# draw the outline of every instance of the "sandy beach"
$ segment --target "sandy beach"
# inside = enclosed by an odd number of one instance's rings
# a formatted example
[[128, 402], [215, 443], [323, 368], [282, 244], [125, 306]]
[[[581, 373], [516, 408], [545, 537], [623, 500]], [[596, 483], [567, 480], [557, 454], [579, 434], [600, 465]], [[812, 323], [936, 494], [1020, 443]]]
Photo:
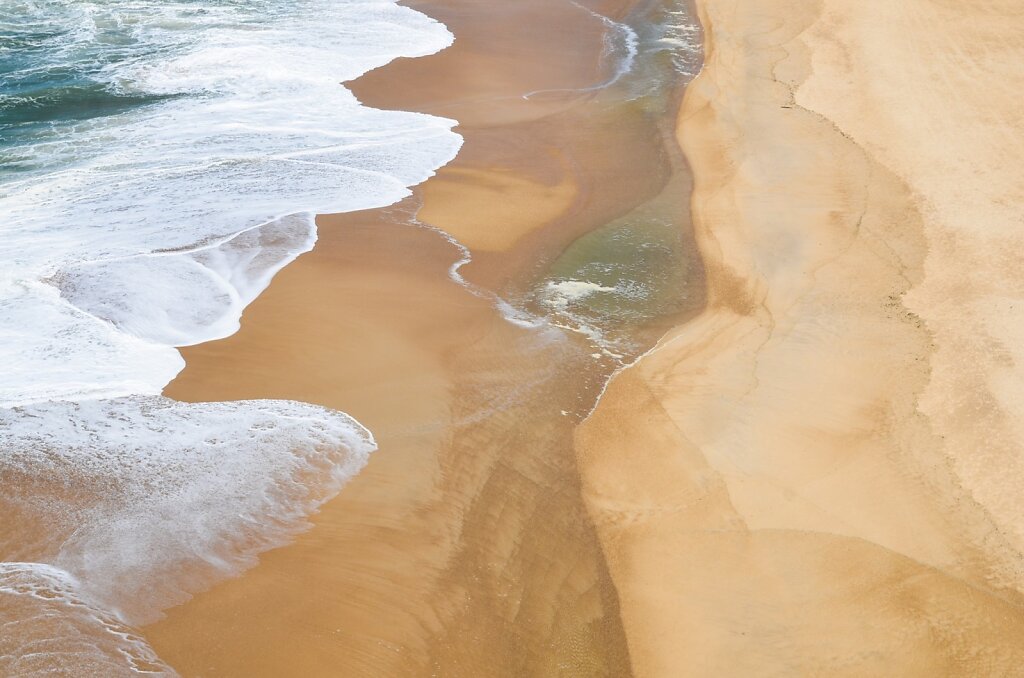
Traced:
[[1024, 677], [1024, 17], [1021, 0], [353, 0], [63, 0], [0, 3], [0, 495], [0, 677], [56, 676], [569, 678]]
[[673, 134], [684, 78], [642, 97], [610, 87], [619, 61], [608, 54], [608, 20], [658, 8], [661, 3], [602, 2], [585, 7], [535, 0], [504, 5], [434, 0], [408, 4], [443, 22], [457, 36], [454, 46], [432, 57], [397, 61], [349, 85], [362, 101], [375, 107], [419, 111], [455, 118], [466, 141], [458, 157], [404, 202], [387, 209], [320, 217], [318, 245], [276, 276], [269, 289], [248, 308], [236, 336], [183, 350], [187, 366], [165, 393], [186, 402], [282, 397], [344, 410], [372, 430], [379, 446], [367, 467], [312, 519], [312, 528], [288, 546], [261, 555], [258, 566], [195, 597], [143, 631], [158, 654], [184, 675], [350, 676], [629, 675], [630, 663], [615, 593], [581, 493], [572, 434], [615, 366], [578, 334], [510, 323], [495, 302], [495, 294], [529, 304], [532, 292], [574, 240], [641, 209], [657, 211], [688, 260], [673, 265], [692, 286], [684, 299], [634, 331], [642, 349], [704, 302], [689, 222], [689, 176]]
[[706, 37], [705, 69], [688, 90], [676, 131], [695, 174], [693, 213], [697, 241], [707, 270], [708, 305], [697, 318], [668, 333], [655, 350], [617, 377], [576, 437], [584, 492], [616, 589], [633, 670], [637, 676], [792, 676], [796, 675], [1009, 676], [1024, 673], [1024, 528], [1019, 497], [1022, 469], [1022, 312], [1021, 221], [1024, 126], [1017, 94], [1023, 85], [1024, 15], [1016, 2], [729, 2], [699, 1]]
[[[451, 117], [466, 141], [458, 157], [401, 203], [385, 209], [320, 217], [316, 249], [283, 270], [246, 312], [237, 335], [183, 350], [187, 365], [165, 394], [188, 402], [288, 398], [349, 412], [373, 432], [379, 446], [365, 469], [324, 506], [293, 544], [264, 553], [255, 567], [194, 596], [142, 631], [157, 653], [183, 675], [426, 676], [1024, 676], [1024, 528], [1018, 496], [1024, 480], [1024, 347], [1022, 236], [1024, 125], [1017, 100], [1024, 85], [1024, 14], [1013, 2], [697, 1], [704, 37], [704, 69], [690, 85], [683, 70], [663, 81], [667, 56], [643, 53], [624, 70], [612, 47], [632, 44], [622, 24], [683, 7], [669, 2], [482, 3], [471, 0], [414, 0], [407, 4], [443, 22], [457, 36], [453, 47], [427, 58], [398, 60], [348, 85], [366, 105]], [[582, 297], [550, 295], [614, 290], [581, 272], [614, 268], [635, 243], [653, 290], [631, 305], [606, 300], [576, 318], [563, 312]], [[500, 298], [524, 311], [512, 317]]]

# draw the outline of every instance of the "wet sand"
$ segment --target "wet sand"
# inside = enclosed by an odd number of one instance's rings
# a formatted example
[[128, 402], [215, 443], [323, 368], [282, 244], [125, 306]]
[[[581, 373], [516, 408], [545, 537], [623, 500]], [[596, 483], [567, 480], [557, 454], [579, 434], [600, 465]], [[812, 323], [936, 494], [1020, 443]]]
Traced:
[[[368, 466], [312, 519], [313, 527], [289, 546], [266, 553], [253, 570], [202, 593], [143, 631], [158, 654], [185, 676], [629, 675], [630, 663], [614, 590], [582, 498], [573, 444], [573, 428], [592, 405], [610, 369], [577, 334], [517, 326], [502, 317], [489, 295], [521, 296], [573, 240], [663, 194], [671, 197], [680, 233], [688, 233], [688, 174], [679, 172], [678, 149], [671, 134], [675, 109], [661, 118], [634, 106], [612, 105], [587, 87], [608, 81], [614, 64], [603, 58], [607, 26], [575, 5], [535, 0], [502, 4], [454, 0], [409, 3], [443, 22], [456, 34], [455, 46], [433, 57], [395, 62], [360, 79], [351, 87], [369, 105], [456, 117], [466, 143], [458, 158], [397, 207], [321, 218], [317, 247], [280, 273], [244, 316], [241, 331], [229, 339], [184, 350], [187, 367], [165, 393], [187, 401], [282, 398], [321, 404], [348, 412], [373, 431], [379, 445]], [[473, 261], [458, 272], [479, 287], [474, 291], [452, 280], [450, 269], [464, 253], [427, 224], [451, 234], [472, 251]], [[616, 18], [633, 7], [626, 0], [592, 4], [595, 10]], [[655, 337], [664, 329], [651, 325], [644, 336]]]
[[696, 319], [669, 333], [652, 353], [614, 379], [594, 414], [576, 434], [584, 492], [616, 588], [633, 669], [638, 676], [947, 676], [1024, 676], [1024, 533], [1020, 497], [1024, 467], [1024, 341], [1021, 207], [1024, 203], [1024, 126], [1018, 95], [1024, 85], [1024, 17], [1017, 2], [745, 2], [699, 1], [706, 33], [706, 68], [688, 90], [677, 131], [694, 171], [693, 221], [707, 271], [708, 307]]

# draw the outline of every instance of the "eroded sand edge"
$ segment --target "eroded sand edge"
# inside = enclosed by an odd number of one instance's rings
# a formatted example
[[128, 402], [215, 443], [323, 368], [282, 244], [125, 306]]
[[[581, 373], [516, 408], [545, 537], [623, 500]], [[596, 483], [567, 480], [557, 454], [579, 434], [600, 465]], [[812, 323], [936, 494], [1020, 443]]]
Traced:
[[705, 70], [687, 93], [677, 132], [695, 172], [694, 219], [708, 274], [708, 309], [667, 335], [655, 351], [613, 381], [595, 413], [576, 433], [585, 496], [618, 592], [633, 667], [638, 675], [1019, 675], [1024, 665], [1024, 585], [1019, 490], [1024, 472], [1021, 291], [1022, 126], [1016, 95], [1023, 87], [1024, 12], [1013, 2], [732, 2], [699, 2], [708, 37]]

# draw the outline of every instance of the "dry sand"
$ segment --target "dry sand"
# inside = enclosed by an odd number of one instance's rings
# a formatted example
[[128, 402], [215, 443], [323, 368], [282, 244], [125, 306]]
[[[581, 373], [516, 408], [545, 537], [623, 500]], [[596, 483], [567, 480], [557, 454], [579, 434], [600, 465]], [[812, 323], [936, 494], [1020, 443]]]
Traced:
[[[202, 593], [143, 631], [160, 656], [186, 676], [394, 676], [627, 675], [630, 669], [614, 591], [581, 496], [572, 438], [577, 416], [591, 408], [608, 368], [594, 362], [583, 342], [564, 333], [521, 328], [503, 319], [486, 293], [522, 291], [574, 238], [633, 209], [669, 185], [678, 186], [680, 228], [686, 228], [687, 176], [673, 176], [664, 122], [640, 110], [610, 106], [585, 88], [608, 79], [603, 23], [569, 2], [434, 0], [409, 4], [443, 21], [458, 37], [453, 47], [430, 58], [400, 60], [353, 83], [355, 93], [370, 105], [457, 117], [466, 142], [458, 158], [401, 205], [387, 209], [322, 218], [318, 246], [280, 273], [244, 316], [240, 332], [226, 340], [186, 349], [187, 368], [167, 389], [168, 396], [191, 401], [278, 397], [317, 403], [349, 412], [373, 431], [380, 446], [367, 467], [313, 518], [314, 527], [289, 546], [264, 554], [253, 570]], [[473, 262], [459, 271], [483, 289], [482, 297], [452, 280], [448, 270], [463, 254], [440, 234], [415, 223], [415, 219], [452, 234], [473, 250]], [[598, 3], [611, 16], [622, 15], [630, 1]]]
[[638, 676], [1024, 676], [1024, 348], [1024, 165], [1024, 68], [1024, 8], [1017, 0], [700, 1], [707, 37], [706, 68], [687, 93], [677, 132], [696, 175], [693, 205], [696, 233], [708, 274], [708, 307], [697, 319], [669, 333], [654, 352], [616, 378], [576, 438], [585, 493], [617, 591], [633, 669]]

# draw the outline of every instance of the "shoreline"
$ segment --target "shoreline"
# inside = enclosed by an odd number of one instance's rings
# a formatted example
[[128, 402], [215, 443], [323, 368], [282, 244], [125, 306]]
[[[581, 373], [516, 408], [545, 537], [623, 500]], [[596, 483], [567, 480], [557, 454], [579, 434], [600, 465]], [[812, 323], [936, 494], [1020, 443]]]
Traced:
[[[246, 312], [240, 332], [228, 339], [185, 349], [186, 368], [165, 394], [184, 401], [281, 398], [312, 402], [348, 412], [372, 431], [379, 444], [367, 467], [312, 519], [313, 528], [288, 546], [263, 554], [258, 566], [195, 597], [143, 631], [159, 655], [185, 674], [273, 675], [300, 669], [305, 675], [420, 675], [547, 674], [568, 668], [581, 675], [626, 675], [630, 670], [614, 592], [581, 499], [572, 443], [573, 427], [606, 377], [610, 366], [593, 360], [586, 340], [572, 333], [526, 329], [507, 322], [488, 295], [520, 302], [571, 242], [649, 203], [687, 230], [686, 200], [672, 202], [689, 180], [666, 155], [658, 114], [583, 91], [598, 78], [605, 46], [601, 22], [580, 25], [575, 9], [532, 0], [504, 9], [508, 21], [545, 28], [530, 35], [507, 36], [499, 20], [469, 3], [408, 3], [443, 22], [457, 35], [454, 46], [433, 56], [395, 61], [348, 85], [368, 105], [454, 117], [465, 140], [461, 154], [401, 203], [384, 209], [318, 217], [320, 239], [315, 248], [282, 271]], [[473, 255], [457, 272], [484, 295], [466, 288], [450, 275], [464, 255], [455, 242]], [[604, 2], [599, 10], [619, 19], [634, 2]], [[671, 323], [666, 317], [641, 330], [651, 341]], [[521, 98], [520, 92], [559, 87], [569, 93]]]
[[[1009, 422], [1023, 401], [1005, 382], [1019, 377], [1018, 347], [1005, 339], [1022, 326], [991, 290], [1021, 287], [1021, 275], [992, 253], [1019, 246], [1010, 206], [1024, 200], [1011, 172], [973, 173], [1020, 147], [1021, 123], [1012, 124], [1013, 97], [990, 95], [1005, 73], [987, 59], [986, 46], [1009, 37], [1015, 25], [1004, 5], [957, 10], [918, 3], [888, 9], [883, 30], [871, 8], [827, 1], [801, 8], [780, 1], [741, 10], [715, 0], [698, 2], [706, 34], [706, 68], [687, 91], [677, 128], [697, 178], [693, 198], [695, 231], [707, 272], [708, 307], [612, 380], [594, 413], [575, 434], [585, 497], [617, 590], [633, 669], [643, 675], [692, 675], [889, 674], [912, 675], [1015, 675], [1024, 660], [1020, 522], [1009, 510], [1023, 437]], [[956, 320], [962, 309], [978, 322], [969, 329]], [[974, 461], [979, 456], [997, 463], [998, 472]], [[991, 429], [971, 424], [979, 416]]]

